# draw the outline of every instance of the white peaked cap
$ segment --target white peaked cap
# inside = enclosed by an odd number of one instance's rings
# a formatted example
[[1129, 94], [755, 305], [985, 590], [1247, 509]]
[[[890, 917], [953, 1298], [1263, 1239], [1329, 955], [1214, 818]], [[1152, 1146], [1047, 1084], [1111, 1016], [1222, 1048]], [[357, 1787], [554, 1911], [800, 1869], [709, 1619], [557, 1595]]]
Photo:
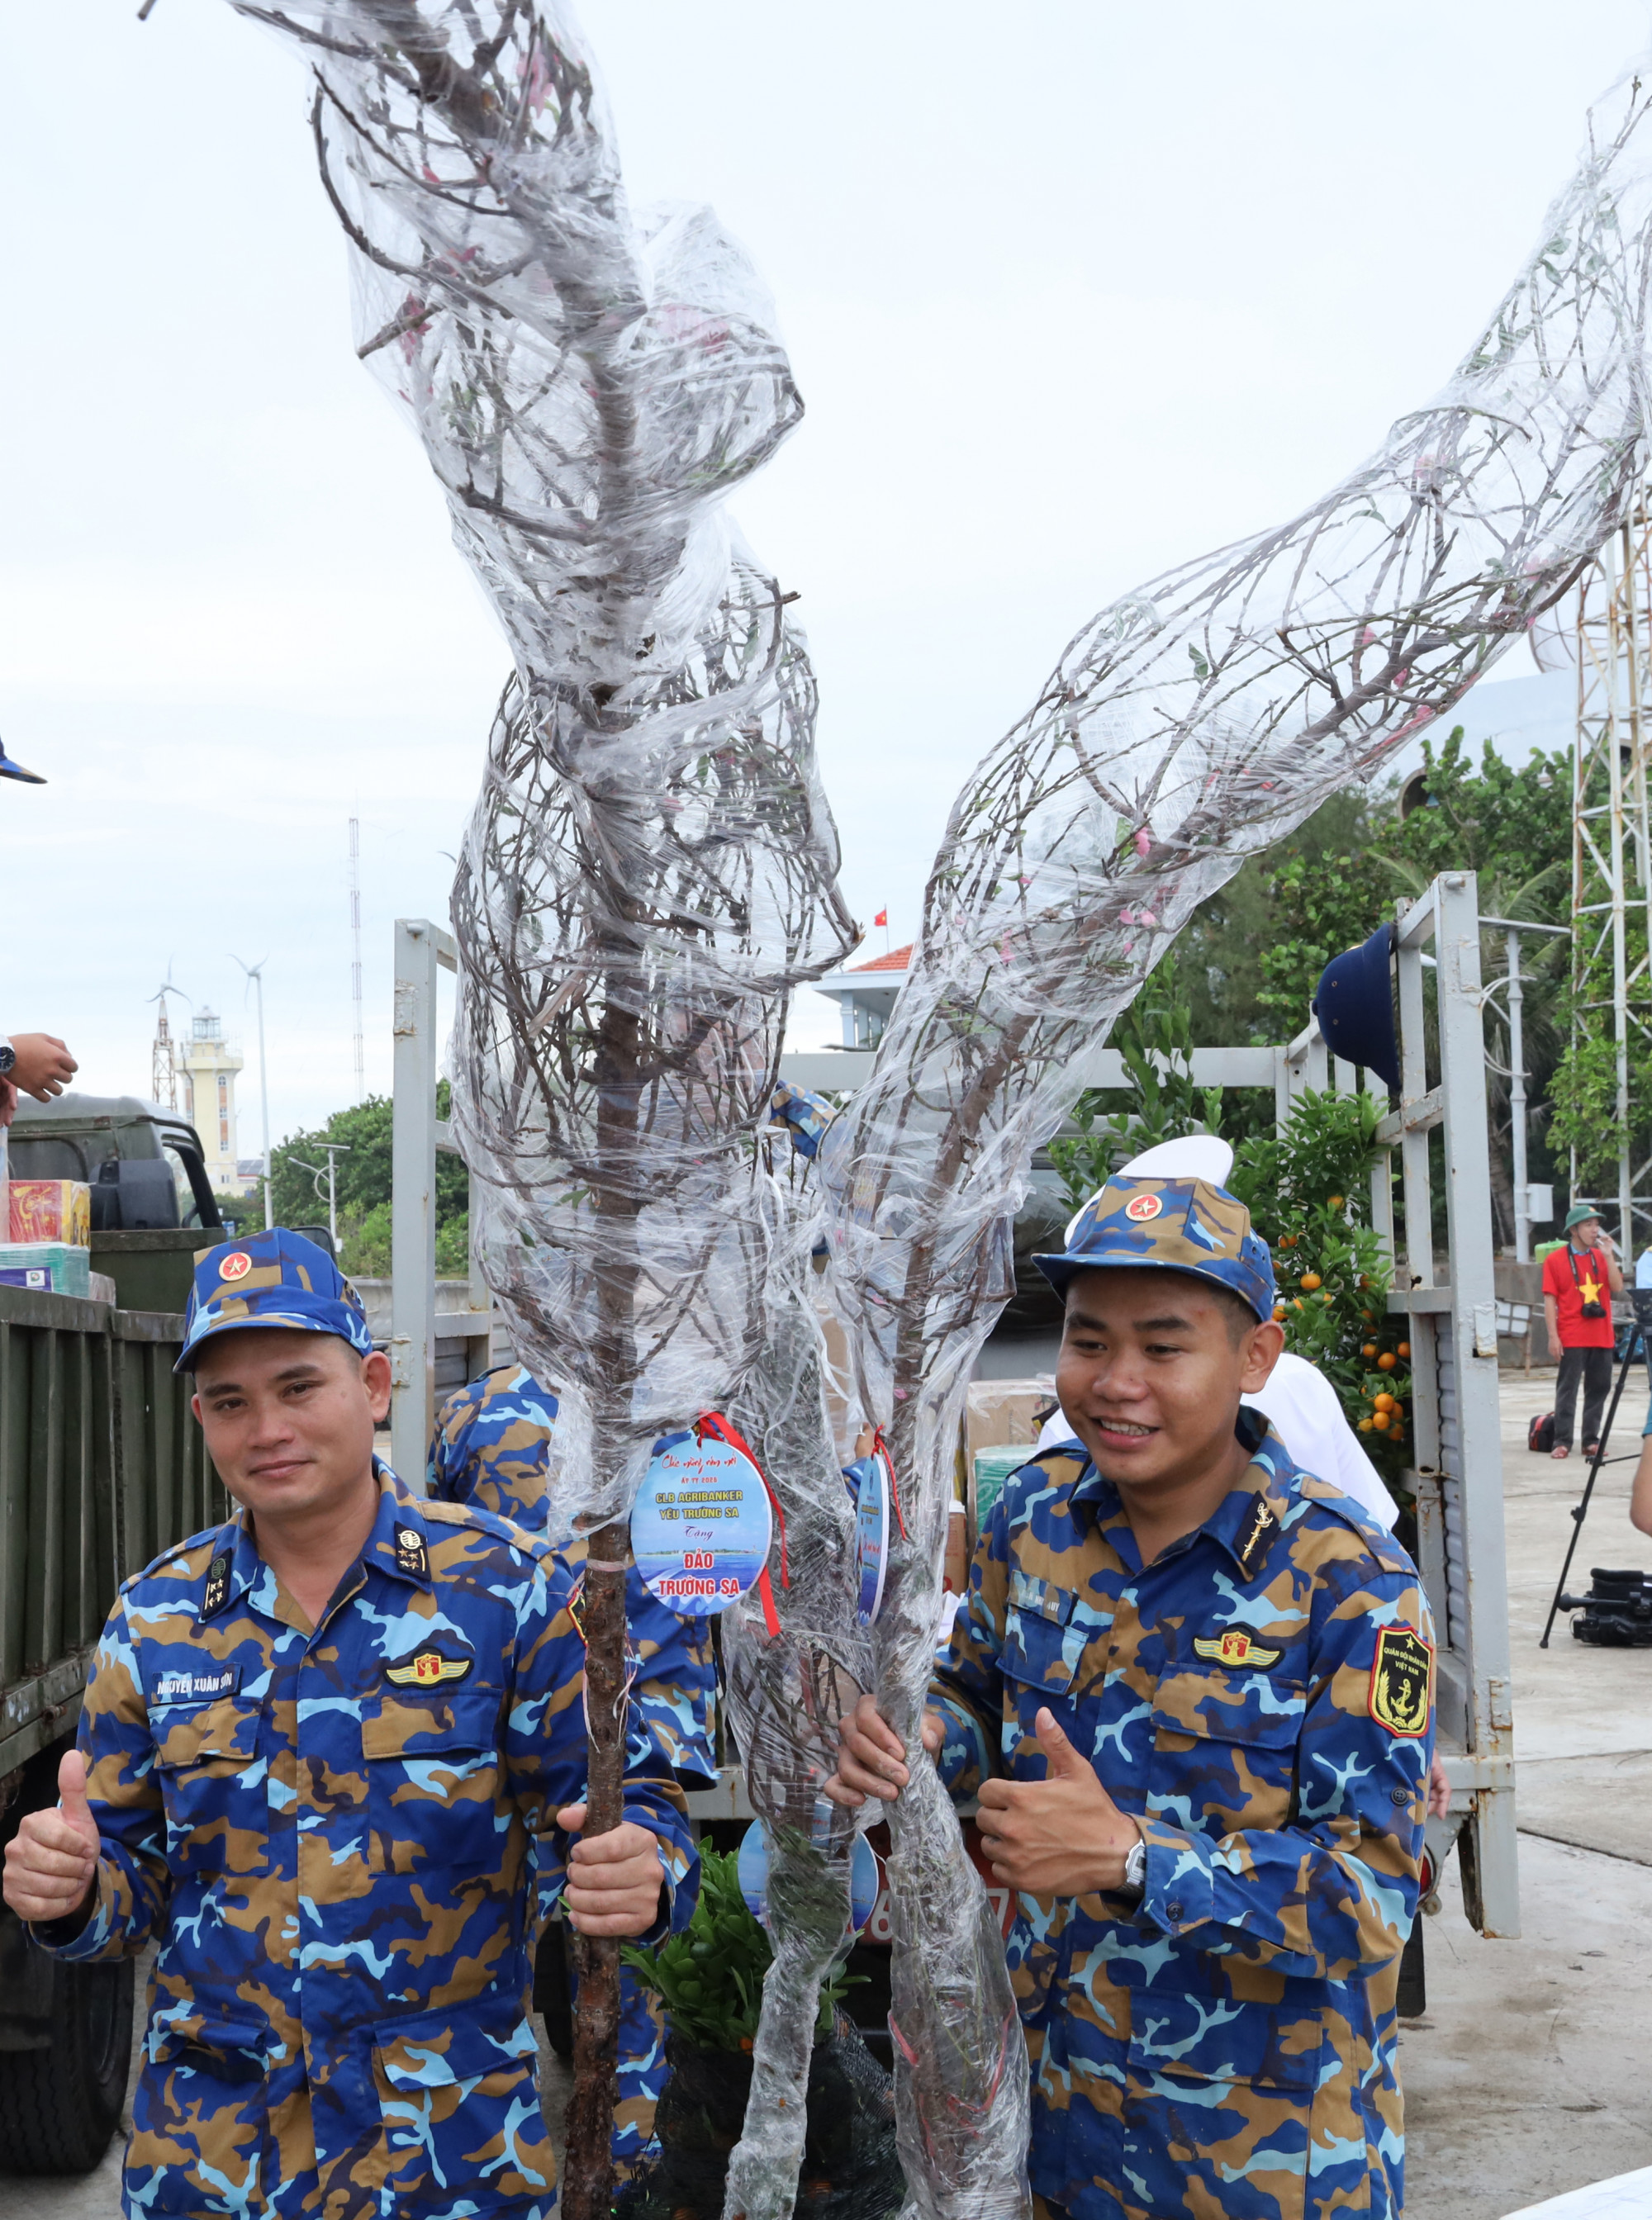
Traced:
[[[1218, 1187], [1225, 1187], [1235, 1160], [1232, 1146], [1214, 1136], [1201, 1134], [1187, 1136], [1154, 1145], [1125, 1163], [1113, 1176], [1122, 1178], [1139, 1176], [1202, 1180]], [[1064, 1239], [1070, 1247], [1080, 1212], [1068, 1225]]]

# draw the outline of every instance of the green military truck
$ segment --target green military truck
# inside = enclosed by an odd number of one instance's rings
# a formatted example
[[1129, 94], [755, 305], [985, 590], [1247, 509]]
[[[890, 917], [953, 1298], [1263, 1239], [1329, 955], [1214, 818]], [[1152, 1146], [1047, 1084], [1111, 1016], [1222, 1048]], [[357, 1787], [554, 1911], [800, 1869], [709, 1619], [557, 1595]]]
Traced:
[[[59, 1760], [72, 1742], [93, 1649], [120, 1582], [177, 1540], [221, 1519], [228, 1506], [188, 1406], [188, 1382], [173, 1378], [192, 1252], [220, 1234], [216, 1224], [178, 1225], [187, 1208], [160, 1226], [98, 1228], [91, 1266], [115, 1281], [115, 1303], [0, 1286], [0, 1847], [27, 1812], [54, 1804]], [[0, 2173], [71, 2174], [91, 2170], [101, 2160], [119, 2123], [128, 2081], [134, 2004], [133, 1966], [65, 1967], [34, 1947], [10, 1911], [0, 1908]], [[20, 1118], [12, 1132], [13, 1176], [86, 1176], [29, 1162], [37, 1120]], [[122, 1134], [154, 1149], [153, 1127], [140, 1138], [102, 1105], [87, 1116], [101, 1151]]]

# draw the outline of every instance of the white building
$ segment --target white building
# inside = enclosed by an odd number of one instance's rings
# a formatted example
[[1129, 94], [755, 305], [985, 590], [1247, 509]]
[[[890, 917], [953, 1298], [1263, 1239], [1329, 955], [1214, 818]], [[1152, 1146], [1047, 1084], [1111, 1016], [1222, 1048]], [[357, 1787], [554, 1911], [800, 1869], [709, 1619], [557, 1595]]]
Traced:
[[178, 1044], [178, 1063], [183, 1083], [183, 1113], [201, 1135], [208, 1177], [217, 1193], [237, 1193], [245, 1188], [239, 1164], [234, 1082], [245, 1060], [227, 1044], [221, 1018], [204, 1007], [193, 1017], [188, 1038]]
[[841, 1016], [843, 1048], [852, 1050], [876, 1049], [908, 973], [913, 948], [910, 944], [873, 960], [827, 976], [817, 982], [816, 991], [838, 1002]]

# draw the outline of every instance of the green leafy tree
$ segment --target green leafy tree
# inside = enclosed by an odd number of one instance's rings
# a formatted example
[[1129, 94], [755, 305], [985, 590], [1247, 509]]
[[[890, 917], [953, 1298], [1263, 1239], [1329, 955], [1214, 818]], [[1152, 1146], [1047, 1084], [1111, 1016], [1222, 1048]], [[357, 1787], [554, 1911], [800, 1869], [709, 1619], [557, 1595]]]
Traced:
[[1079, 1099], [1069, 1120], [1075, 1130], [1050, 1141], [1048, 1152], [1063, 1181], [1069, 1213], [1077, 1209], [1126, 1159], [1163, 1140], [1194, 1132], [1221, 1132], [1222, 1089], [1197, 1088], [1191, 1076], [1192, 1012], [1175, 952], [1164, 957], [1111, 1034], [1111, 1045], [1121, 1053], [1131, 1089], [1124, 1098], [1111, 1090], [1089, 1090]]
[[[344, 1144], [349, 1151], [335, 1159], [341, 1263], [345, 1270], [361, 1277], [388, 1277], [391, 1268], [391, 1217], [393, 1106], [389, 1097], [373, 1096], [333, 1114], [322, 1127], [290, 1135], [271, 1151], [272, 1208], [277, 1224], [325, 1224], [327, 1216], [326, 1183], [303, 1167], [326, 1166], [322, 1143]], [[467, 1265], [468, 1175], [460, 1158], [439, 1152], [436, 1163], [437, 1269], [441, 1275], [463, 1275]], [[448, 1115], [448, 1088], [445, 1080], [438, 1088], [437, 1115]]]
[[1272, 1250], [1280, 1298], [1274, 1314], [1285, 1327], [1287, 1348], [1317, 1366], [1335, 1387], [1350, 1423], [1397, 1499], [1409, 1500], [1400, 1476], [1410, 1458], [1410, 1351], [1400, 1319], [1390, 1319], [1385, 1307], [1391, 1272], [1369, 1215], [1370, 1173], [1379, 1157], [1374, 1138], [1387, 1106], [1368, 1092], [1350, 1096], [1310, 1090], [1296, 1098], [1287, 1126], [1278, 1134], [1247, 1140], [1238, 1149], [1230, 1185], [1251, 1211], [1253, 1225]]
[[1277, 862], [1265, 882], [1272, 909], [1271, 929], [1259, 956], [1258, 1009], [1270, 1023], [1269, 1038], [1287, 1041], [1306, 1025], [1320, 976], [1333, 957], [1365, 940], [1393, 907], [1393, 885], [1378, 855], [1369, 847], [1351, 846], [1343, 852], [1292, 848]]
[[[1401, 823], [1393, 816], [1381, 833], [1379, 851], [1396, 895], [1419, 895], [1437, 874], [1454, 870], [1475, 871], [1481, 915], [1554, 924], [1567, 923], [1570, 895], [1571, 770], [1568, 756], [1538, 752], [1515, 770], [1486, 744], [1476, 770], [1456, 727], [1437, 754], [1425, 743], [1422, 772], [1428, 800]], [[1569, 1142], [1568, 1131], [1544, 1128], [1562, 1094], [1568, 1032], [1569, 942], [1552, 936], [1527, 936], [1522, 944], [1524, 1060], [1528, 1079], [1530, 1175], [1539, 1179], [1553, 1175], [1552, 1149]], [[1493, 1198], [1501, 1240], [1512, 1246], [1515, 1232], [1512, 1157], [1512, 1048], [1506, 1000], [1494, 993], [1487, 1001], [1487, 1082]], [[1506, 938], [1500, 928], [1487, 927], [1482, 939], [1482, 976], [1493, 982], [1506, 973]], [[1593, 1120], [1598, 1107], [1590, 1097], [1582, 1115]]]

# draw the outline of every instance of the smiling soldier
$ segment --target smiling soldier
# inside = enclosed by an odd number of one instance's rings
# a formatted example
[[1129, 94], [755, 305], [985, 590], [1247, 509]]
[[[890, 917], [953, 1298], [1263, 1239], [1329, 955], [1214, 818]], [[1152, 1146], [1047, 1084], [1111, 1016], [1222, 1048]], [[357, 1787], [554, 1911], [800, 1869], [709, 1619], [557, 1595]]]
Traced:
[[[1049, 1454], [1013, 1475], [982, 1532], [954, 1644], [932, 1688], [923, 1740], [957, 1797], [977, 1793], [988, 1855], [1020, 1899], [1008, 1952], [1035, 2074], [1030, 2171], [1040, 2220], [1303, 2220], [1348, 2210], [1393, 2217], [1403, 2206], [1403, 2123], [1395, 2061], [1397, 1963], [1414, 1914], [1432, 1734], [1431, 1634], [1415, 1568], [1390, 1536], [1336, 1487], [1301, 1472], [1240, 1397], [1262, 1387], [1281, 1346], [1269, 1254], [1233, 1195], [1200, 1179], [1113, 1179], [1075, 1220], [1065, 1251], [1038, 1261], [1067, 1301], [1057, 1394], [1088, 1457]], [[904, 1749], [868, 1697], [843, 1724], [834, 1799], [893, 1798], [907, 1779]]]
[[539, 2111], [527, 1992], [535, 1860], [557, 1875], [571, 1923], [585, 1932], [648, 1938], [687, 1922], [696, 1868], [667, 1750], [633, 1718], [623, 1825], [597, 1838], [574, 1840], [583, 1823], [583, 1643], [569, 1613], [569, 1573], [521, 1531], [471, 1506], [422, 1502], [373, 1456], [374, 1427], [389, 1409], [390, 1363], [373, 1350], [358, 1298], [319, 1247], [279, 1227], [198, 1258], [184, 1355], [212, 1459], [240, 1509], [226, 1525], [171, 1550], [122, 1590], [89, 1682], [78, 1752], [63, 1759], [59, 1812], [27, 1818], [7, 1852], [5, 1897], [41, 1943], [70, 1959], [115, 1958], [159, 1942], [123, 2187], [128, 2214], [419, 2216], [421, 2220], [535, 2220], [553, 2207], [554, 2162]]

